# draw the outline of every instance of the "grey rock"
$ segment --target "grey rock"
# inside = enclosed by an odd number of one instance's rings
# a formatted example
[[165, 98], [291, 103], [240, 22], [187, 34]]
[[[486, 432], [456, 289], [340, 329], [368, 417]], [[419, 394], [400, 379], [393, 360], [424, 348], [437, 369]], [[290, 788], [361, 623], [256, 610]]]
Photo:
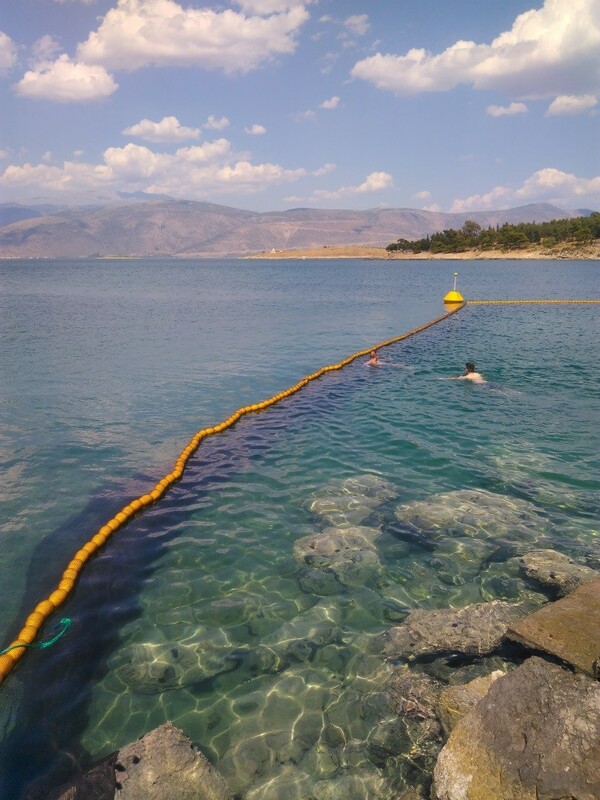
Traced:
[[116, 761], [117, 788], [114, 800], [231, 800], [233, 796], [224, 778], [192, 744], [187, 737], [170, 723], [166, 723], [120, 751]]
[[382, 636], [383, 652], [387, 657], [400, 658], [412, 661], [424, 656], [430, 656], [446, 653], [460, 653], [473, 656], [488, 654], [498, 648], [510, 624], [523, 616], [526, 612], [522, 607], [502, 601], [492, 601], [487, 603], [470, 605], [460, 609], [421, 610], [413, 611], [401, 625], [390, 629]]
[[320, 596], [328, 596], [340, 593], [343, 589], [343, 585], [339, 583], [334, 572], [330, 570], [313, 568], [304, 563], [299, 569], [297, 575], [298, 582], [303, 592]]
[[353, 495], [344, 494], [337, 496], [318, 497], [309, 503], [309, 510], [330, 525], [341, 528], [360, 525], [371, 516], [379, 504], [377, 500], [363, 495]]
[[587, 676], [573, 673], [534, 656], [512, 672], [496, 680], [486, 695], [454, 728], [436, 763], [432, 796], [436, 800], [596, 800], [600, 795], [600, 684]]
[[580, 565], [567, 556], [552, 549], [543, 549], [529, 552], [519, 559], [522, 570], [528, 578], [537, 582], [543, 586], [556, 590], [559, 595], [563, 596], [574, 590], [583, 583], [600, 577], [600, 573], [586, 566]]

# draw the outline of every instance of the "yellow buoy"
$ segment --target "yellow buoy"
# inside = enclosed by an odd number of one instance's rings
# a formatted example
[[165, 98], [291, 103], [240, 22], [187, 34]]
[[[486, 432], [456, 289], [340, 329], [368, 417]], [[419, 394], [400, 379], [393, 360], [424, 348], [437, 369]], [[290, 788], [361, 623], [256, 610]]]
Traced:
[[445, 303], [451, 304], [456, 303], [463, 303], [464, 299], [460, 293], [456, 289], [456, 281], [458, 276], [458, 272], [454, 272], [454, 282], [453, 289], [444, 296], [443, 301]]

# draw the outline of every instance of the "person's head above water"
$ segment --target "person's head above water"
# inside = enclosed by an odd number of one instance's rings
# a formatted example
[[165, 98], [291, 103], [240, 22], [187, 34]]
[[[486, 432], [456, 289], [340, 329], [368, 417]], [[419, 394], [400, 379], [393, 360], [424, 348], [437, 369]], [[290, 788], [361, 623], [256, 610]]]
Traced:
[[465, 365], [466, 371], [470, 373], [471, 372], [475, 372], [475, 366], [473, 362], [467, 362]]

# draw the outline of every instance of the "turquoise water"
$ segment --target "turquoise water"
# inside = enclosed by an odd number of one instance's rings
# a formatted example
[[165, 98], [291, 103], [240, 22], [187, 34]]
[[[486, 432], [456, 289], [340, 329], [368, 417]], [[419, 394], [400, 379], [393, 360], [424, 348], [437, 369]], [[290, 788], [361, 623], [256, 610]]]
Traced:
[[[472, 307], [419, 335], [382, 351], [379, 370], [358, 363], [320, 379], [292, 398], [203, 444], [180, 481], [159, 504], [134, 520], [89, 564], [61, 613], [73, 617], [72, 629], [53, 649], [30, 652], [0, 690], [0, 730], [6, 754], [0, 772], [1, 797], [30, 796], [69, 777], [74, 769], [115, 750], [168, 718], [184, 729], [245, 798], [311, 797], [388, 797], [415, 777], [410, 770], [373, 759], [366, 744], [379, 719], [368, 705], [392, 669], [368, 644], [374, 635], [401, 621], [409, 609], [456, 606], [493, 599], [541, 601], [516, 568], [515, 557], [531, 548], [552, 547], [594, 567], [600, 564], [598, 530], [599, 314], [596, 306]], [[0, 264], [2, 524], [0, 531], [0, 632], [9, 641], [33, 606], [52, 589], [73, 552], [116, 511], [170, 470], [181, 448], [195, 431], [286, 388], [316, 369], [440, 315], [455, 264], [447, 262], [97, 261], [93, 262], [7, 262]], [[461, 262], [459, 287], [468, 298], [596, 297], [599, 284], [594, 262], [512, 262]], [[331, 526], [366, 525], [372, 536], [362, 561], [346, 564], [304, 557], [297, 543]], [[481, 387], [446, 381], [472, 359], [489, 381]], [[439, 530], [433, 547], [424, 539], [427, 527]], [[377, 476], [379, 485], [359, 488], [365, 475]]]

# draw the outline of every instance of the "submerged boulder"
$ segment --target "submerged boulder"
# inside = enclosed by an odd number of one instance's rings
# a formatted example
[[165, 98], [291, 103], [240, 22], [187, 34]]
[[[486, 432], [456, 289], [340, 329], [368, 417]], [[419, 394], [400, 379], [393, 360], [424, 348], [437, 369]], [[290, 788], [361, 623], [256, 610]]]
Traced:
[[408, 661], [448, 653], [459, 653], [471, 656], [480, 656], [492, 652], [499, 647], [510, 625], [527, 612], [520, 606], [502, 601], [491, 601], [486, 603], [470, 605], [460, 609], [418, 610], [411, 612], [401, 625], [390, 629], [382, 636], [383, 652], [387, 657], [404, 659]]
[[454, 728], [436, 763], [432, 796], [436, 800], [556, 800], [563, 797], [572, 800], [596, 800], [600, 795], [600, 683], [584, 675], [578, 675], [533, 656], [515, 670], [496, 680], [483, 698]]
[[586, 566], [578, 564], [566, 555], [551, 549], [533, 550], [519, 558], [520, 565], [526, 577], [546, 587], [557, 591], [559, 595], [563, 596], [574, 590], [583, 583], [600, 577], [599, 572]]
[[352, 526], [344, 528], [327, 528], [321, 533], [315, 533], [297, 540], [294, 545], [294, 554], [297, 559], [314, 568], [331, 572], [340, 584], [348, 586], [359, 586], [380, 570], [380, 563], [375, 544], [382, 534], [380, 529], [362, 526]]
[[318, 490], [307, 504], [310, 511], [320, 517], [329, 524], [338, 527], [348, 527], [361, 524], [370, 517], [377, 508], [397, 496], [397, 491], [393, 485], [382, 477], [369, 473], [341, 479], [334, 478]]
[[506, 673], [501, 670], [496, 670], [486, 676], [479, 677], [465, 684], [458, 684], [444, 687], [440, 693], [437, 712], [444, 731], [447, 736], [463, 717], [472, 710], [487, 693], [493, 682]]
[[232, 669], [233, 665], [230, 658], [233, 647], [222, 630], [198, 631], [195, 644], [163, 643], [149, 642], [129, 645], [117, 653], [111, 664], [115, 677], [119, 678], [133, 691], [140, 694], [151, 694], [160, 693], [185, 686]]
[[398, 520], [413, 526], [431, 540], [436, 541], [451, 535], [469, 536], [476, 538], [480, 541], [486, 539], [498, 544], [510, 544], [518, 548], [537, 540], [544, 525], [542, 517], [537, 513], [534, 505], [524, 500], [479, 489], [467, 489], [433, 495], [424, 500], [403, 504], [397, 507], [395, 512]]

